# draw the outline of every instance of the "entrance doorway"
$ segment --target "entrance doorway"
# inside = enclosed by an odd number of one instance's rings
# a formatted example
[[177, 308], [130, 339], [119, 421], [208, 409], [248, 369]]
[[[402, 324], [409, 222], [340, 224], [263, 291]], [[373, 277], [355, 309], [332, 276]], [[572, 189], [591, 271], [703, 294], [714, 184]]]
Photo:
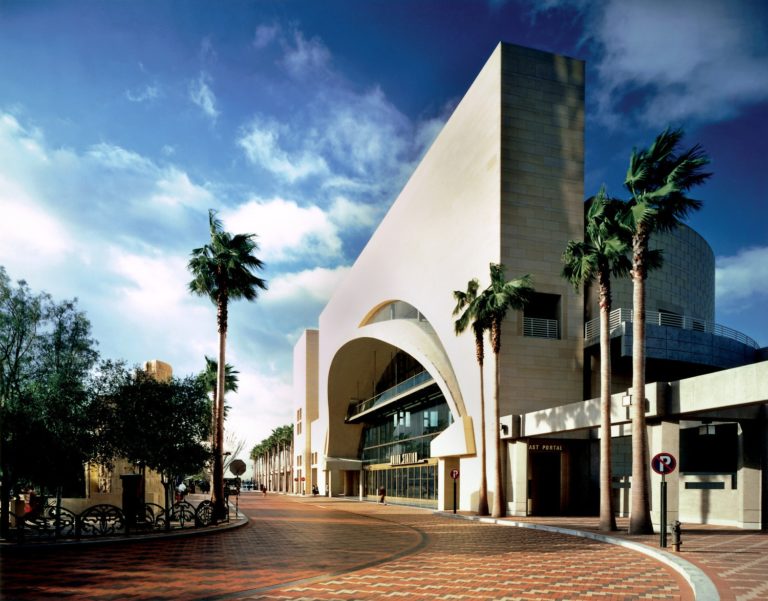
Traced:
[[540, 516], [559, 515], [562, 509], [561, 504], [562, 493], [561, 484], [561, 452], [538, 452], [530, 454], [531, 469], [530, 490], [530, 514]]

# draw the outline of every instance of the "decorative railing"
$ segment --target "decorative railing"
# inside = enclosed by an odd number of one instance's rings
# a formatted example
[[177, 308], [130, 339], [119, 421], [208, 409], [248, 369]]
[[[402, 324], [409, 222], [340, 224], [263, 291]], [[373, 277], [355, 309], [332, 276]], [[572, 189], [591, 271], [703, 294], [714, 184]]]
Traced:
[[[759, 344], [752, 338], [736, 330], [705, 320], [671, 313], [651, 311], [646, 311], [646, 324], [673, 327], [689, 330], [704, 332], [734, 340], [756, 349], [760, 348]], [[633, 321], [633, 313], [631, 309], [620, 308], [609, 312], [609, 330], [611, 334], [620, 327], [622, 323]], [[585, 324], [585, 343], [590, 344], [598, 340], [600, 333], [600, 321], [598, 317]]]
[[[205, 527], [213, 524], [213, 507], [210, 501], [206, 500], [199, 503], [196, 507], [185, 501], [176, 502], [167, 510], [161, 506], [153, 503], [145, 503], [143, 511], [139, 511], [133, 520], [118, 506], [107, 504], [100, 504], [92, 506], [77, 514], [63, 507], [58, 508], [54, 505], [46, 505], [39, 510], [20, 516], [11, 512], [10, 516], [16, 527], [9, 530], [9, 539], [14, 539], [19, 543], [34, 541], [93, 538], [152, 533], [174, 530]], [[227, 522], [229, 519], [229, 508], [227, 504]]]
[[348, 412], [347, 419], [350, 419], [360, 414], [403, 394], [408, 391], [429, 382], [433, 381], [432, 377], [427, 371], [423, 371], [415, 375], [376, 395], [366, 400], [360, 402], [354, 401], [350, 406]]
[[559, 322], [556, 320], [541, 318], [523, 317], [523, 334], [527, 337], [534, 337], [554, 339], [559, 339]]

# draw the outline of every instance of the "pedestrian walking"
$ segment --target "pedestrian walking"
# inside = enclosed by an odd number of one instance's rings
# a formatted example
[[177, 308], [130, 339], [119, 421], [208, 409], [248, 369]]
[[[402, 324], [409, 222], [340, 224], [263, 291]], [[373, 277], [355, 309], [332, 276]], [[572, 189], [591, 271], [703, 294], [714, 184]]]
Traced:
[[386, 491], [385, 487], [381, 486], [383, 487], [379, 487], [378, 492], [380, 499], [379, 498], [379, 503], [383, 504], [387, 504], [385, 502]]

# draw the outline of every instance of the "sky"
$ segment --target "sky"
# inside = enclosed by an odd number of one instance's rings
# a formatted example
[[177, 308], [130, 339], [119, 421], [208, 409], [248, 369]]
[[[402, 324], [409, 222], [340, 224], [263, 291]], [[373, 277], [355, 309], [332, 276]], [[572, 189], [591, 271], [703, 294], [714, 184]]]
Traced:
[[92, 324], [102, 357], [140, 364], [152, 358], [167, 361], [179, 377], [199, 372], [217, 352], [215, 309], [210, 301], [187, 294], [189, 252], [208, 241], [207, 211], [213, 207], [231, 233], [256, 233], [269, 287], [255, 303], [232, 302], [226, 359], [240, 372], [239, 393], [229, 395], [228, 432], [245, 442], [243, 457], [275, 427], [293, 422], [292, 348], [304, 329], [318, 326], [318, 315], [453, 110], [500, 40], [583, 59], [587, 68], [585, 194], [592, 195], [604, 182], [612, 195], [627, 198], [622, 185], [632, 147], [645, 147], [667, 126], [685, 128], [684, 146], [700, 143], [711, 157], [712, 178], [692, 194], [704, 204], [687, 222], [709, 242], [716, 256], [716, 321], [768, 345], [768, 208], [764, 175], [768, 169], [768, 4], [760, 0], [604, 0], [336, 0], [186, 1], [0, 0], [0, 263], [14, 280], [25, 279], [34, 291], [47, 291], [58, 300], [76, 298]]

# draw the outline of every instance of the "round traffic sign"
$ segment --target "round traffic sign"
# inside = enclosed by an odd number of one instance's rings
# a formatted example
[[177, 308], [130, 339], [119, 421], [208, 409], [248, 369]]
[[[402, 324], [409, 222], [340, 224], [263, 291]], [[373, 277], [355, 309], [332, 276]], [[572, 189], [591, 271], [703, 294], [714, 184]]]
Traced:
[[230, 463], [229, 468], [231, 473], [236, 476], [239, 476], [245, 473], [247, 467], [244, 461], [239, 459], [235, 459]]
[[665, 452], [661, 452], [654, 456], [651, 461], [651, 468], [657, 473], [663, 475], [668, 474], [674, 471], [677, 463], [675, 458], [672, 454]]
[[452, 469], [450, 473], [451, 478], [455, 480], [459, 478], [459, 470], [457, 469]]

